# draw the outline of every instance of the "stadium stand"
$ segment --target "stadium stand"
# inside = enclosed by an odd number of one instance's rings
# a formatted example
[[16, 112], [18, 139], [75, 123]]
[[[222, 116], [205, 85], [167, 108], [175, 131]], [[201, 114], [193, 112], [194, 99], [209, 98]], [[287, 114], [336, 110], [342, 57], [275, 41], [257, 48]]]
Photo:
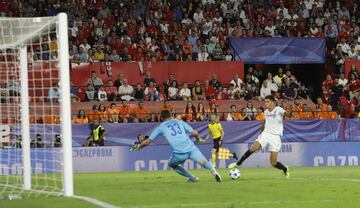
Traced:
[[[134, 89], [139, 82], [141, 87], [136, 91], [138, 100], [149, 99], [141, 89], [145, 90], [144, 74], [150, 72], [156, 82], [154, 84], [160, 96], [152, 99], [165, 100], [168, 96], [167, 82], [169, 74], [173, 75], [180, 86], [186, 81], [191, 89], [197, 79], [203, 87], [209, 79], [210, 87], [203, 88], [206, 98], [220, 100], [220, 111], [230, 111], [231, 101], [223, 101], [229, 99], [239, 99], [238, 110], [244, 107], [245, 99], [256, 103], [269, 92], [281, 99], [285, 98], [306, 100], [307, 105], [302, 110], [317, 110], [316, 105], [310, 103], [305, 99], [311, 97], [311, 91], [300, 82], [303, 77], [294, 77], [289, 70], [261, 77], [250, 69], [245, 75], [244, 62], [227, 62], [233, 59], [228, 37], [325, 37], [327, 47], [327, 62], [336, 65], [336, 70], [331, 76], [337, 78], [342, 73], [350, 81], [349, 73], [351, 66], [360, 66], [359, 57], [360, 42], [359, 29], [360, 14], [357, 1], [325, 1], [319, 0], [295, 1], [263, 0], [243, 1], [230, 0], [220, 1], [211, 0], [193, 1], [186, 0], [172, 1], [132, 1], [124, 0], [120, 3], [115, 0], [81, 1], [20, 0], [13, 3], [9, 1], [0, 1], [0, 12], [7, 16], [45, 16], [54, 15], [60, 12], [69, 12], [69, 43], [72, 62], [72, 93], [74, 104], [73, 114], [77, 115], [79, 110], [89, 110], [99, 100], [119, 101], [123, 95], [118, 95], [118, 89], [125, 78]], [[359, 112], [358, 95], [349, 92], [345, 83], [341, 89], [334, 87], [335, 80], [331, 79], [323, 87], [323, 100], [343, 116], [352, 116]], [[56, 101], [54, 86], [49, 86], [45, 89], [36, 89], [36, 83], [30, 83], [31, 93], [44, 97], [32, 102]], [[51, 41], [49, 48], [43, 48], [43, 52], [31, 57], [35, 60], [46, 60], [51, 56], [56, 56], [55, 37], [44, 37]], [[149, 107], [154, 114], [162, 102], [149, 102], [145, 101], [144, 105]], [[340, 113], [341, 109], [341, 102], [345, 103], [344, 96], [353, 113]], [[178, 112], [182, 112], [186, 102], [172, 102]], [[87, 81], [92, 71], [99, 77], [98, 81]], [[49, 71], [49, 76], [58, 76], [50, 69], [57, 66], [51, 66], [40, 69]], [[238, 82], [229, 83], [237, 73], [243, 83]], [[47, 46], [39, 44], [32, 46], [35, 51]], [[210, 79], [214, 73], [221, 84], [215, 83]], [[36, 65], [31, 75], [36, 77]], [[325, 117], [304, 115], [303, 118], [318, 117]], [[77, 101], [92, 101], [84, 104]], [[44, 118], [34, 118], [36, 122]], [[268, 81], [264, 86], [263, 80]], [[46, 83], [46, 76], [42, 79]], [[6, 87], [2, 82], [1, 87]], [[355, 79], [360, 80], [358, 75]]]

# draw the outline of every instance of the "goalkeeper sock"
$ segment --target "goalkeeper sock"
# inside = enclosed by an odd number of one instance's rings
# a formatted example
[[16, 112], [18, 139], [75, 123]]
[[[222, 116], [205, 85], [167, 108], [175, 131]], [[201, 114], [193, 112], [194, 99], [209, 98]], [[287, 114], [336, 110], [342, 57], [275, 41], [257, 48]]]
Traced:
[[212, 154], [212, 165], [215, 166], [216, 166], [216, 153]]
[[176, 168], [173, 169], [179, 174], [185, 177], [193, 179], [196, 177], [194, 176], [187, 171], [181, 166], [178, 165]]
[[282, 164], [283, 163], [277, 162], [275, 166], [274, 165], [275, 168], [283, 170], [284, 174], [285, 173], [287, 172], [287, 168]]
[[236, 164], [239, 166], [243, 163], [243, 161], [247, 159], [252, 153], [250, 150], [250, 149], [246, 151], [241, 158]]
[[214, 167], [210, 162], [206, 162], [204, 166], [204, 168], [210, 171], [212, 175], [217, 176], [215, 175], [219, 175], [219, 174]]

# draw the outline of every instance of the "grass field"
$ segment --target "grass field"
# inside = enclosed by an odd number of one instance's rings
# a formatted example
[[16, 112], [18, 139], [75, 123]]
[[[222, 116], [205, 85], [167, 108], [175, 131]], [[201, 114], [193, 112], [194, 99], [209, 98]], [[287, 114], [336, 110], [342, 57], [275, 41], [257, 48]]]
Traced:
[[[233, 182], [228, 176], [228, 170], [220, 170], [223, 177], [223, 183], [216, 183], [211, 175], [205, 170], [190, 171], [200, 178], [199, 183], [186, 183], [184, 178], [171, 171], [157, 172], [129, 172], [109, 173], [75, 174], [75, 194], [95, 198], [121, 208], [168, 208], [183, 207], [218, 208], [257, 207], [271, 208], [290, 207], [303, 208], [314, 207], [318, 208], [341, 207], [360, 207], [360, 167], [323, 167], [315, 168], [293, 167], [291, 171], [291, 179], [285, 179], [279, 170], [271, 168], [265, 168], [241, 169], [242, 178]], [[40, 197], [31, 199], [17, 200], [0, 200], [0, 208], [31, 208], [61, 208], [90, 208], [96, 206], [80, 200], [61, 197]]]

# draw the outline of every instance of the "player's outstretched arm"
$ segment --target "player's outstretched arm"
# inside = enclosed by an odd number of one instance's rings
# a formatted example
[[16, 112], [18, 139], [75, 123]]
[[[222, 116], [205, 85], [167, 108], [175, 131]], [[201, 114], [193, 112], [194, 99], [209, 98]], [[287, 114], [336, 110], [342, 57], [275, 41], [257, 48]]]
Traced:
[[205, 140], [201, 138], [199, 133], [195, 130], [192, 130], [191, 133], [195, 138], [196, 140], [194, 141], [199, 142], [205, 142], [206, 140], [205, 138]]
[[134, 146], [133, 146], [131, 150], [136, 151], [141, 149], [146, 146], [150, 145], [152, 142], [152, 140], [150, 139], [146, 139], [141, 142], [141, 143]]

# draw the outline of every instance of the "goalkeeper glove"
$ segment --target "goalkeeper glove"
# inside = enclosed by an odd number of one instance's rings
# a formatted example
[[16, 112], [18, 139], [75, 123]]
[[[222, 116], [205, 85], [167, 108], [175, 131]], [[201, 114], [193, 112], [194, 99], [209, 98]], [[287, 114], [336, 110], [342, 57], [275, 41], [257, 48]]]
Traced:
[[135, 144], [137, 145], [131, 146], [129, 150], [132, 151], [136, 151], [140, 150], [140, 144]]
[[202, 143], [206, 141], [206, 140], [199, 137], [198, 138], [197, 137], [195, 141], [198, 142], [202, 142]]

